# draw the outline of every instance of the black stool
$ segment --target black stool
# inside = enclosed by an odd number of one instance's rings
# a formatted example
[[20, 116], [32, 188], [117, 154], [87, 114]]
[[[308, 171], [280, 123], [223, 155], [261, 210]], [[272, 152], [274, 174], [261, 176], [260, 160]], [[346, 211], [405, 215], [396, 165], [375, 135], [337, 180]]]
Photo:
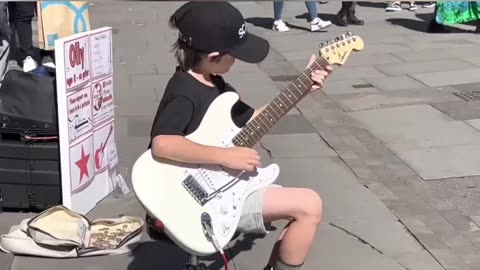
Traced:
[[[147, 233], [151, 239], [157, 241], [168, 242], [174, 244], [172, 240], [163, 232], [163, 225], [160, 221], [150, 217], [147, 214], [146, 219], [146, 227]], [[181, 270], [208, 270], [208, 268], [205, 264], [200, 262], [200, 258], [194, 255], [188, 254], [189, 258], [189, 262], [183, 266], [182, 266]]]

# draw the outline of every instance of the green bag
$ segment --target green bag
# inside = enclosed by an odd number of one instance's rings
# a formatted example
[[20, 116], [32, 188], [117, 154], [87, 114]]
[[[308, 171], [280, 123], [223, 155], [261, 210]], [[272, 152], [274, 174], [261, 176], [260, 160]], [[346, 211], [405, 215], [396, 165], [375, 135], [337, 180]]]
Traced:
[[479, 20], [480, 18], [480, 2], [478, 1], [468, 2], [470, 1], [443, 1], [441, 2], [437, 2], [436, 13], [436, 21], [440, 24], [453, 24], [462, 23]]

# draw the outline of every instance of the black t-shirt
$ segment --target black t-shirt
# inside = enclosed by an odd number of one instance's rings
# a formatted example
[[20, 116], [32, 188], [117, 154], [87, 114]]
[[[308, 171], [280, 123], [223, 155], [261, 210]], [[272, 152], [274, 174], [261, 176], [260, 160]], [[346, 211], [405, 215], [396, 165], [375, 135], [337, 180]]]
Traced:
[[[208, 86], [200, 82], [187, 72], [181, 71], [177, 70], [168, 83], [154, 119], [151, 132], [151, 139], [159, 135], [180, 135], [185, 136], [194, 132], [199, 126], [211, 103], [221, 94], [228, 91], [236, 92], [232, 86], [224, 82], [223, 77], [216, 75], [211, 77], [215, 87]], [[255, 110], [240, 100], [232, 107], [231, 118], [238, 127], [244, 126], [252, 116]]]

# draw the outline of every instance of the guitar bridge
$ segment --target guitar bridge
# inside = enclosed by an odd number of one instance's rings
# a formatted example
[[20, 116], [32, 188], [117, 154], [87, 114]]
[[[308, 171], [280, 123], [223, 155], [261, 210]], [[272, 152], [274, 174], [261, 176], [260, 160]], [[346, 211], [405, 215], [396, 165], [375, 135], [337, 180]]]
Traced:
[[195, 178], [190, 175], [182, 182], [183, 187], [192, 195], [192, 196], [200, 205], [204, 206], [207, 201], [208, 203], [208, 194], [202, 186], [197, 182]]

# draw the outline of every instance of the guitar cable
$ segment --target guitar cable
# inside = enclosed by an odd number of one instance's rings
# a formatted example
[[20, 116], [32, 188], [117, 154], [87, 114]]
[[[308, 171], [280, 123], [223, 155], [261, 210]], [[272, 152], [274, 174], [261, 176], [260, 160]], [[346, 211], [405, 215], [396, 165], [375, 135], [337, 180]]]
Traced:
[[225, 268], [225, 270], [228, 270], [228, 260], [226, 255], [224, 251], [221, 247], [216, 239], [211, 222], [211, 221], [210, 217], [206, 215], [207, 216], [203, 216], [202, 223], [203, 226], [205, 230], [206, 235], [213, 244], [215, 248], [220, 254], [223, 260]]
[[225, 269], [226, 270], [228, 270], [228, 261], [226, 256], [223, 250], [224, 249], [220, 249], [220, 251], [219, 251], [222, 257], [224, 263]]

